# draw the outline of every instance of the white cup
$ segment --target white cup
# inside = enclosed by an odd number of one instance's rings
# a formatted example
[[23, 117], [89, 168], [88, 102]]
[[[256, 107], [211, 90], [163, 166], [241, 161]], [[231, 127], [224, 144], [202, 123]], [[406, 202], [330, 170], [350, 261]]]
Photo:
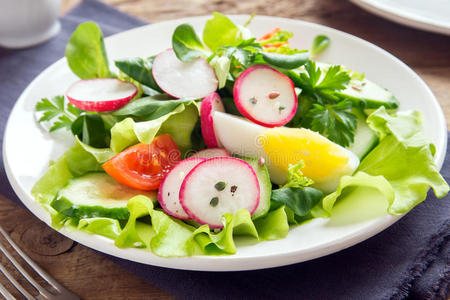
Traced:
[[58, 20], [58, 15], [60, 4], [60, 0], [0, 0], [0, 46], [11, 48], [23, 48], [39, 44], [55, 36], [60, 30], [60, 24]]

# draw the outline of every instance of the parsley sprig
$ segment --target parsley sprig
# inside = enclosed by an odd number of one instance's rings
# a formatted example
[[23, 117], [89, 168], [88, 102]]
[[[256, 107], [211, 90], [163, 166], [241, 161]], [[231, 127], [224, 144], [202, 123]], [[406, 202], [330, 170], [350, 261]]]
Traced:
[[356, 116], [351, 112], [353, 103], [349, 100], [335, 96], [335, 92], [344, 89], [351, 79], [349, 72], [345, 71], [340, 65], [331, 66], [328, 70], [324, 70], [317, 66], [313, 61], [309, 60], [305, 65], [305, 72], [298, 74], [291, 72], [291, 77], [296, 85], [302, 89], [301, 95], [303, 99], [300, 101], [305, 101], [301, 110], [299, 110], [300, 115], [294, 118], [292, 125], [296, 127], [306, 127], [318, 132], [326, 136], [332, 141], [337, 143], [343, 146], [347, 146], [353, 142], [356, 128]]
[[39, 122], [48, 121], [52, 124], [49, 131], [52, 132], [61, 128], [66, 128], [70, 130], [73, 123], [77, 117], [81, 114], [81, 110], [80, 110], [69, 103], [66, 103], [64, 96], [56, 96], [51, 99], [47, 98], [41, 99], [36, 105], [35, 109], [38, 111], [43, 112], [43, 114], [39, 120]]

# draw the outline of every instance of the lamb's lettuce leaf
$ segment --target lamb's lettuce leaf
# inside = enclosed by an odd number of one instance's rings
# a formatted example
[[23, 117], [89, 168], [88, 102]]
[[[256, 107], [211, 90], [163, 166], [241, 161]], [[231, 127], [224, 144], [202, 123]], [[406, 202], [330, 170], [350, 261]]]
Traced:
[[[152, 72], [152, 68], [154, 57], [142, 58], [138, 57], [136, 58], [123, 59], [115, 61], [115, 64], [118, 69], [132, 79], [145, 86], [148, 87], [157, 92], [163, 92], [156, 83], [153, 77]], [[145, 91], [144, 89], [144, 93], [149, 94]]]
[[197, 35], [193, 27], [189, 24], [182, 24], [177, 26], [172, 36], [172, 47], [178, 59], [184, 62], [188, 62], [196, 58], [201, 57], [205, 57], [209, 56], [209, 52], [203, 44], [200, 39]]
[[81, 115], [72, 123], [71, 128], [72, 133], [76, 136], [85, 144], [98, 148], [105, 148], [109, 147], [110, 137], [110, 130], [106, 127], [102, 118], [99, 114], [91, 113], [87, 113]]
[[311, 49], [311, 53], [314, 57], [315, 56], [319, 54], [329, 47], [330, 43], [330, 40], [328, 36], [322, 35], [317, 35], [314, 39], [313, 44]]
[[144, 121], [153, 120], [163, 116], [172, 111], [180, 104], [192, 102], [192, 100], [186, 99], [174, 99], [170, 96], [166, 94], [157, 95], [140, 98], [130, 102], [123, 107], [111, 113], [113, 116], [122, 117], [132, 117], [136, 121]]
[[101, 78], [107, 78], [113, 76], [109, 69], [108, 62], [103, 37], [101, 30], [95, 22], [86, 22], [79, 25], [72, 35], [65, 49], [65, 54], [69, 66], [73, 73], [82, 79]]
[[273, 190], [271, 198], [272, 203], [271, 207], [277, 207], [281, 205], [285, 206], [287, 210], [291, 210], [293, 215], [290, 223], [300, 223], [306, 220], [315, 217], [311, 214], [311, 210], [319, 204], [323, 197], [323, 193], [319, 190], [309, 187], [289, 187]]

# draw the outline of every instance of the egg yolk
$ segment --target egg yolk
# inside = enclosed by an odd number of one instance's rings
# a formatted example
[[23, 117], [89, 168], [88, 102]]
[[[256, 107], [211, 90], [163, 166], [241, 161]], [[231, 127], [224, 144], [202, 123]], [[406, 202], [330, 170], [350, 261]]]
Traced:
[[348, 154], [339, 146], [326, 138], [315, 132], [304, 128], [273, 128], [265, 131], [259, 138], [259, 142], [273, 165], [283, 170], [287, 171], [290, 164], [296, 164], [302, 159], [305, 165], [302, 171], [304, 175], [316, 181], [333, 175], [333, 173], [346, 167], [349, 160]]

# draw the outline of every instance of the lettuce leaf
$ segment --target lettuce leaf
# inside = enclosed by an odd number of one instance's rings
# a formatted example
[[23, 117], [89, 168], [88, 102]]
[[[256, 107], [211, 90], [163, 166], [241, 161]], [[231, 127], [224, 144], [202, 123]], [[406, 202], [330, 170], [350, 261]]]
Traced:
[[[197, 120], [199, 112], [194, 102], [190, 103], [183, 103], [179, 105], [172, 111], [158, 118], [148, 121], [140, 122], [136, 122], [131, 118], [127, 118], [118, 123], [115, 124], [111, 130], [111, 148], [115, 153], [119, 153], [126, 148], [139, 142], [150, 143], [158, 133], [169, 133], [180, 148], [185, 149], [189, 148], [191, 144], [190, 140], [190, 136]], [[182, 127], [175, 122], [183, 123]], [[166, 122], [169, 123], [164, 126], [162, 125]], [[159, 132], [161, 128], [165, 132]]]
[[204, 254], [212, 255], [235, 254], [236, 250], [233, 233], [241, 235], [247, 235], [258, 239], [258, 233], [251, 219], [250, 213], [244, 209], [239, 209], [235, 215], [227, 213], [222, 216], [222, 220], [224, 227], [220, 232], [216, 233], [211, 232], [208, 225], [203, 225], [194, 231], [194, 238], [200, 246]]
[[204, 28], [203, 35], [203, 42], [214, 52], [219, 48], [225, 46], [236, 46], [243, 40], [241, 31], [237, 25], [235, 24], [226, 16], [217, 12], [213, 12], [213, 18], [207, 21]]
[[351, 187], [365, 187], [372, 188], [376, 190], [383, 195], [388, 202], [389, 206], [393, 204], [395, 200], [395, 193], [393, 188], [391, 184], [382, 176], [373, 176], [365, 173], [359, 170], [355, 175], [351, 176], [343, 176], [340, 181], [337, 191], [330, 194], [325, 197], [322, 202], [323, 208], [330, 215], [334, 205], [341, 195], [343, 195], [344, 190]]
[[434, 146], [428, 142], [421, 130], [421, 112], [413, 111], [400, 112], [390, 116], [383, 106], [368, 117], [367, 122], [372, 129], [378, 132], [381, 140], [378, 146], [373, 149], [361, 162], [356, 174], [352, 177], [346, 176], [342, 178], [338, 190], [324, 198], [323, 207], [327, 212], [331, 212], [332, 207], [338, 199], [346, 197], [343, 192], [347, 187], [356, 186], [372, 187], [382, 194], [388, 203], [388, 214], [399, 215], [407, 212], [426, 198], [427, 192], [430, 186], [438, 198], [444, 197], [449, 191], [449, 187], [441, 175], [434, 161]]
[[83, 175], [88, 172], [102, 170], [101, 164], [105, 162], [113, 156], [114, 154], [109, 148], [103, 149], [94, 148], [83, 143], [77, 138], [73, 147], [69, 149], [55, 162], [51, 164], [45, 174], [36, 182], [31, 191], [31, 193], [35, 199], [41, 203], [46, 204], [50, 203], [54, 198], [59, 190], [66, 185], [70, 178]]
[[81, 219], [78, 224], [77, 229], [85, 231], [90, 233], [99, 235], [115, 240], [119, 236], [121, 232], [121, 228], [118, 220], [109, 218], [104, 218], [98, 217], [96, 218], [91, 218]]
[[185, 107], [185, 109], [183, 112], [175, 114], [170, 117], [163, 123], [158, 132], [158, 134], [169, 134], [175, 142], [179, 148], [181, 152], [182, 156], [188, 151], [193, 149], [193, 144], [191, 140], [191, 136], [194, 129], [199, 118], [199, 109], [195, 103], [191, 103]]
[[282, 206], [268, 213], [265, 217], [255, 220], [254, 223], [258, 233], [259, 241], [270, 240], [275, 240], [283, 238], [287, 236], [289, 229], [288, 218], [284, 206]]

